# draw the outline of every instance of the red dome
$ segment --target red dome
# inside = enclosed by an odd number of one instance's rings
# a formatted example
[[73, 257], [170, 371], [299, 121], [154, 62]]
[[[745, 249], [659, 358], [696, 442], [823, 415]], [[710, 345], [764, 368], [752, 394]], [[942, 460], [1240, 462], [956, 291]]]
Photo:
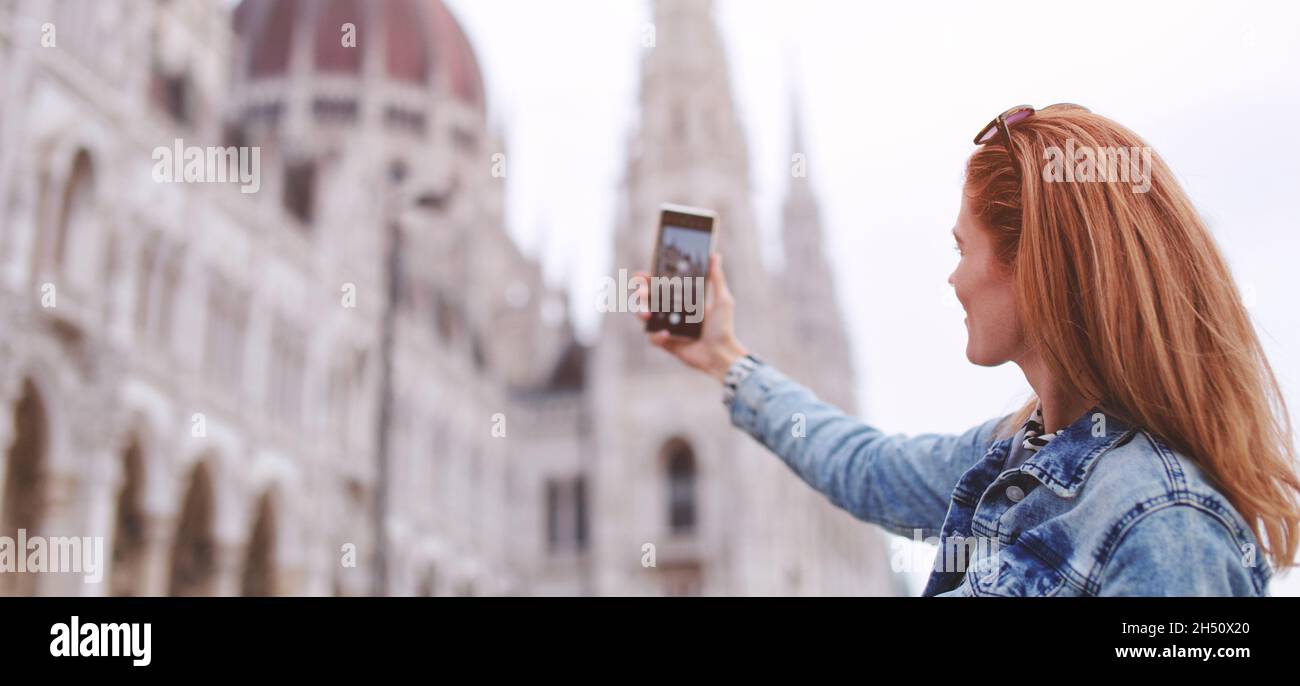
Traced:
[[[361, 73], [364, 54], [382, 60], [384, 71], [391, 79], [418, 84], [437, 84], [460, 100], [480, 108], [483, 104], [482, 80], [476, 56], [461, 27], [440, 0], [243, 0], [235, 11], [235, 31], [244, 40], [246, 76], [253, 79], [283, 76], [289, 71], [290, 59], [296, 40], [310, 40], [313, 70], [333, 74]], [[346, 22], [356, 25], [356, 48], [342, 46], [342, 27]], [[377, 41], [381, 50], [366, 52], [371, 41]]]

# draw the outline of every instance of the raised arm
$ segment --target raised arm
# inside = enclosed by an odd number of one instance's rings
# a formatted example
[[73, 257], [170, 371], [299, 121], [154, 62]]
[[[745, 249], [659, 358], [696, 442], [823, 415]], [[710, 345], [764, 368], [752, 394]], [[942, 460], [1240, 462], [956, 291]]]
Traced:
[[947, 513], [951, 493], [960, 476], [983, 456], [992, 443], [999, 417], [959, 434], [888, 435], [816, 397], [814, 393], [769, 365], [759, 364], [737, 386], [730, 420], [780, 457], [795, 473], [835, 504], [858, 518], [879, 525], [898, 535], [912, 537], [918, 529], [922, 537], [937, 536]]
[[[813, 393], [770, 366], [759, 364], [737, 386], [730, 419], [782, 458], [801, 477], [837, 505], [861, 519], [881, 525], [892, 532], [911, 537], [917, 529], [923, 537], [937, 536], [946, 515], [951, 491], [961, 475], [987, 452], [999, 420], [993, 419], [960, 435], [925, 434], [912, 437], [885, 434], [817, 398]], [[649, 340], [684, 362], [724, 383], [746, 356], [746, 350], [733, 334], [733, 297], [726, 282], [719, 255], [710, 259], [709, 294], [701, 336], [698, 340], [675, 338], [662, 331], [649, 335]], [[642, 304], [648, 302], [647, 274], [639, 272], [638, 295]], [[645, 321], [649, 315], [644, 311], [638, 316]]]

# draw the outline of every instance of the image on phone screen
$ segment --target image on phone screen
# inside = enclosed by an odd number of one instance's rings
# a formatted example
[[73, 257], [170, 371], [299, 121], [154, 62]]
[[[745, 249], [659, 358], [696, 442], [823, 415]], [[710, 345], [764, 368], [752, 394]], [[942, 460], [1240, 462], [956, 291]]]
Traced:
[[702, 330], [705, 296], [705, 288], [714, 223], [714, 217], [705, 210], [674, 210], [664, 209], [662, 213], [653, 267], [651, 288], [656, 298], [652, 303], [655, 307], [647, 324], [647, 331], [668, 330], [674, 336], [698, 338]]

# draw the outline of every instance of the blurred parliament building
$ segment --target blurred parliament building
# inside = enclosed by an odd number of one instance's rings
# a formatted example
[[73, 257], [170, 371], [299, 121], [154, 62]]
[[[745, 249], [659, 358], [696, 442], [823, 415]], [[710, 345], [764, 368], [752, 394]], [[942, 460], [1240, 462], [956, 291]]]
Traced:
[[[24, 595], [731, 595], [898, 594], [903, 582], [890, 571], [885, 533], [838, 511], [727, 420], [719, 386], [649, 347], [632, 315], [606, 315], [592, 343], [574, 337], [564, 294], [546, 286], [538, 264], [518, 250], [503, 221], [502, 132], [488, 121], [482, 72], [466, 34], [438, 0], [136, 0], [0, 0], [0, 537], [103, 537], [103, 582], [85, 584], [82, 573], [0, 573], [0, 593]], [[733, 105], [723, 45], [708, 0], [661, 0], [653, 4], [655, 45], [643, 48], [638, 124], [630, 137], [613, 247], [615, 269], [648, 267], [658, 204], [671, 201], [716, 209], [742, 337], [758, 352], [846, 409], [854, 408], [852, 361], [825, 258], [816, 202], [805, 178], [793, 178], [784, 206], [785, 268], [774, 274], [759, 262], [746, 142]], [[154, 150], [184, 146], [258, 148], [261, 187], [243, 194], [240, 183], [157, 183]]]

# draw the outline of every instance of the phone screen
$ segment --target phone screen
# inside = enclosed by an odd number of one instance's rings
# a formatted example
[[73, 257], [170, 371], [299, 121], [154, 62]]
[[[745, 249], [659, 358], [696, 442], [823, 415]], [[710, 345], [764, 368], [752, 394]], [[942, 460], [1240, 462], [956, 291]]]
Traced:
[[709, 211], [692, 208], [676, 207], [662, 209], [650, 287], [650, 317], [647, 323], [647, 331], [669, 330], [671, 335], [698, 339], [702, 332], [708, 267], [712, 239], [716, 217]]

